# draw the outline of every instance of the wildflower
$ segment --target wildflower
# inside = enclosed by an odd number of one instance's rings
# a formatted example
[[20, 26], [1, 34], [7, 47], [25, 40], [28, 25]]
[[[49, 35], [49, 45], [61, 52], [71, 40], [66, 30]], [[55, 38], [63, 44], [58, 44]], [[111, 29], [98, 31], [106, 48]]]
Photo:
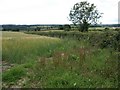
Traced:
[[62, 53], [61, 56], [64, 56], [64, 53]]
[[74, 83], [74, 86], [76, 86], [76, 83]]

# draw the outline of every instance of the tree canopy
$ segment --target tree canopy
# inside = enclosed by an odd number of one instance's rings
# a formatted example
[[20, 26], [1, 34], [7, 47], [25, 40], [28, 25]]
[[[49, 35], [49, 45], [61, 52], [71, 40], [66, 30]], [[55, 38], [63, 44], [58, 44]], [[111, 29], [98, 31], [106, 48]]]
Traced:
[[92, 24], [97, 24], [99, 18], [101, 17], [102, 13], [99, 13], [98, 10], [97, 10], [95, 5], [93, 4], [88, 3], [87, 1], [83, 1], [83, 2], [76, 3], [70, 11], [69, 15], [70, 19], [70, 21], [72, 21], [74, 25], [76, 25], [79, 29], [79, 31], [85, 32], [83, 31], [88, 31], [89, 25]]

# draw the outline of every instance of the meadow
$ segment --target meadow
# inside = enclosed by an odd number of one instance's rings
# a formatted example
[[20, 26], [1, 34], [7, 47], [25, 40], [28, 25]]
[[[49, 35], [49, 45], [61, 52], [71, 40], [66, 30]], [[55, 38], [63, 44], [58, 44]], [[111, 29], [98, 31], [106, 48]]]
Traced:
[[[111, 47], [108, 47], [106, 43], [105, 42], [103, 46], [103, 42], [102, 38], [107, 40], [108, 41], [112, 41], [111, 37], [115, 37], [117, 32], [114, 32], [114, 34], [110, 33], [111, 36], [108, 35], [109, 39], [103, 38], [108, 36], [106, 35], [108, 34], [103, 35], [99, 32], [93, 33], [94, 32], [88, 33], [81, 33], [77, 36], [73, 32], [68, 35], [68, 32], [64, 32], [66, 33], [60, 31], [60, 37], [59, 35], [59, 31], [55, 32], [54, 35], [50, 32], [43, 32], [39, 31], [39, 32], [26, 32], [27, 33], [19, 32], [2, 32], [2, 56], [3, 66], [6, 62], [8, 66], [12, 66], [10, 68], [3, 71], [2, 76], [2, 81], [3, 88], [7, 87], [20, 88], [70, 88], [117, 88], [118, 86], [118, 56], [119, 52], [116, 49], [116, 41], [114, 40], [115, 42], [110, 42]], [[76, 39], [80, 34], [81, 38], [77, 39]], [[75, 38], [72, 37], [73, 34]], [[65, 35], [66, 36], [61, 36], [61, 35]]]

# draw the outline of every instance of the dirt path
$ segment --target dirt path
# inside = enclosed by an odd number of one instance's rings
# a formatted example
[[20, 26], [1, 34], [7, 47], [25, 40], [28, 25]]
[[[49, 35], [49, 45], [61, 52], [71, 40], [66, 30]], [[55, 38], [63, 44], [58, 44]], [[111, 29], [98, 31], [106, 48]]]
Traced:
[[[2, 81], [2, 87], [7, 88], [20, 88], [25, 84], [28, 79], [27, 77], [25, 77], [21, 78], [20, 80], [18, 80], [16, 84], [13, 84], [7, 85], [7, 83], [3, 83]], [[11, 64], [5, 61], [0, 61], [1, 67], [1, 72], [3, 73], [8, 70], [10, 70], [13, 66], [14, 68], [14, 64]]]
[[14, 64], [11, 64], [5, 61], [1, 61], [0, 63], [2, 66], [2, 72], [6, 71], [7, 70], [8, 70], [14, 66]]

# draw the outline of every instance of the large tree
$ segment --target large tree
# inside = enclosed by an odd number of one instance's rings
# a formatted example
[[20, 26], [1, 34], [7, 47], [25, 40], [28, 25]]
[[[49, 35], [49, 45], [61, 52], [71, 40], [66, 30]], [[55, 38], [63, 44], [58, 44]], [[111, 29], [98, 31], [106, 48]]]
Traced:
[[101, 17], [102, 13], [99, 13], [98, 10], [97, 10], [95, 5], [93, 4], [88, 3], [87, 1], [83, 1], [83, 2], [76, 3], [70, 11], [69, 18], [70, 16], [70, 21], [72, 21], [74, 25], [76, 25], [79, 29], [79, 31], [84, 32], [84, 31], [88, 31], [88, 29], [91, 23], [92, 24], [97, 24], [99, 18]]

